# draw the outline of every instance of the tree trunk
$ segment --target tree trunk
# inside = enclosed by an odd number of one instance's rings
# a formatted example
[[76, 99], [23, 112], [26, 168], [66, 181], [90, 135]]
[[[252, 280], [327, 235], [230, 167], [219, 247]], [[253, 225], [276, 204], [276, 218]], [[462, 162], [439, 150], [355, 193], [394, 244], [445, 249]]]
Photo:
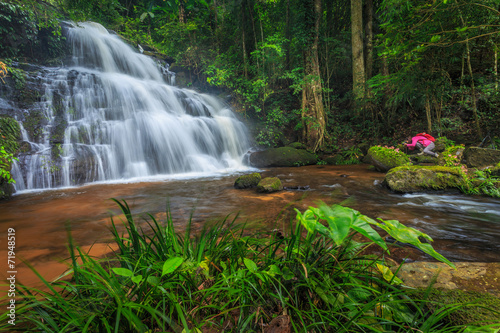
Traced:
[[362, 11], [362, 0], [351, 0], [351, 19], [352, 41], [352, 59], [353, 81], [353, 92], [355, 100], [358, 101], [364, 98], [365, 94], [365, 83], [366, 78], [364, 61], [363, 40]]
[[286, 29], [285, 33], [286, 43], [286, 55], [285, 66], [285, 70], [289, 70], [291, 68], [290, 57], [291, 50], [290, 49], [291, 45], [290, 41], [291, 37], [290, 28], [290, 0], [287, 0], [286, 5]]
[[[471, 61], [471, 55], [468, 35], [466, 35], [466, 47], [467, 61], [467, 65], [471, 79], [471, 94], [473, 114], [474, 115], [476, 130], [479, 139], [482, 139], [482, 132], [480, 126], [479, 118], [477, 108], [476, 100], [475, 85], [472, 68]], [[460, 11], [460, 16], [462, 23], [464, 27], [467, 26], [467, 25], [461, 12]]]
[[186, 19], [185, 6], [184, 2], [182, 1], [183, 0], [179, 1], [179, 22], [182, 23], [186, 23]]
[[427, 123], [427, 133], [432, 133], [432, 127], [431, 108], [431, 104], [430, 100], [429, 93], [427, 93], [425, 99], [425, 107]]
[[368, 80], [372, 77], [373, 69], [373, 0], [365, 0], [365, 17], [366, 21], [365, 26], [365, 58], [366, 76], [366, 80]]
[[499, 83], [498, 76], [498, 48], [497, 44], [494, 43], [493, 46], [494, 46], [493, 50], [494, 56], [494, 74], [495, 90], [498, 90]]
[[321, 0], [314, 0], [314, 29], [312, 32], [312, 37], [309, 45], [305, 45], [304, 50], [305, 72], [304, 85], [302, 95], [302, 116], [304, 127], [304, 141], [308, 147], [315, 151], [322, 147], [324, 143], [326, 127], [326, 119], [322, 96], [322, 86], [320, 74], [318, 50], [320, 21], [322, 16], [321, 4]]
[[248, 81], [248, 62], [246, 46], [245, 24], [246, 19], [245, 12], [245, 7], [243, 4], [240, 9], [241, 9], [241, 22], [242, 42], [243, 63], [244, 75], [246, 80], [247, 79]]

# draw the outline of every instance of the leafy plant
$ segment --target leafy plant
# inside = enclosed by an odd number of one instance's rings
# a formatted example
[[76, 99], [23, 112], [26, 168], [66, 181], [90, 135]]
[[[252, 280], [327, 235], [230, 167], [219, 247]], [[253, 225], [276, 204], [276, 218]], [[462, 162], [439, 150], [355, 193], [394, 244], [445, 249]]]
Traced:
[[[173, 221], [168, 210], [163, 224], [150, 215], [141, 225], [135, 222], [128, 204], [115, 200], [125, 216], [122, 229], [112, 221], [112, 233], [117, 247], [116, 256], [98, 260], [82, 252], [80, 248], [70, 246], [71, 269], [55, 282], [48, 282], [39, 275], [47, 291], [36, 290], [20, 285], [23, 301], [16, 310], [17, 325], [27, 331], [59, 331], [100, 332], [198, 331], [209, 329], [235, 332], [260, 331], [275, 318], [285, 318], [294, 332], [365, 332], [369, 330], [405, 332], [409, 330], [435, 332], [446, 326], [448, 332], [462, 332], [466, 326], [446, 321], [448, 315], [464, 307], [460, 304], [442, 304], [433, 301], [431, 311], [425, 296], [415, 297], [389, 269], [380, 257], [362, 255], [362, 250], [374, 243], [387, 252], [388, 246], [373, 226], [381, 227], [399, 241], [413, 244], [440, 260], [452, 264], [435, 252], [429, 244], [420, 242], [419, 238], [428, 236], [396, 221], [375, 221], [347, 207], [322, 205], [318, 208], [311, 207], [303, 213], [297, 212], [297, 222], [286, 235], [280, 232], [250, 235], [233, 220], [224, 219], [193, 235], [190, 220], [183, 235], [175, 233]], [[5, 312], [0, 315], [0, 330], [10, 330]], [[356, 233], [364, 236], [365, 243], [354, 242]]]
[[19, 160], [15, 157], [14, 157], [12, 153], [8, 153], [3, 146], [0, 146], [0, 180], [1, 178], [5, 179], [8, 183], [15, 183], [15, 181], [12, 177], [10, 172], [11, 164], [14, 160]]

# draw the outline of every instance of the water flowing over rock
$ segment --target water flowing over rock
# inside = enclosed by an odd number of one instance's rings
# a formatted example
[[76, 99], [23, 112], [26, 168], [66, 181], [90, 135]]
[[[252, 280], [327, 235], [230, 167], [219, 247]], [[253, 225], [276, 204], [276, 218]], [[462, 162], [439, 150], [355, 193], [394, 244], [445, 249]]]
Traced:
[[29, 152], [21, 153], [12, 170], [16, 191], [72, 186], [92, 182], [126, 179], [168, 174], [213, 172], [242, 167], [242, 157], [248, 148], [249, 144], [246, 128], [227, 107], [214, 97], [169, 85], [166, 80], [167, 71], [151, 58], [137, 52], [97, 23], [70, 24], [65, 32], [71, 51], [70, 64], [57, 68], [43, 68], [37, 78], [44, 88], [44, 96], [35, 108], [40, 114], [39, 121], [19, 118], [24, 140]]

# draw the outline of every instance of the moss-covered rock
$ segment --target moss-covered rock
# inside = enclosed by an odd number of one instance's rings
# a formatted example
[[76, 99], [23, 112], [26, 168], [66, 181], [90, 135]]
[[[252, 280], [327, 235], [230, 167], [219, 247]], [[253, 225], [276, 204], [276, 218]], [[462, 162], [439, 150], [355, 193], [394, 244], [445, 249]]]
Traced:
[[472, 168], [482, 168], [488, 166], [496, 166], [500, 161], [500, 150], [496, 150], [492, 149], [475, 147], [468, 147], [464, 152], [463, 159], [463, 163], [467, 165], [467, 167]]
[[253, 174], [243, 175], [237, 178], [234, 184], [234, 187], [238, 189], [243, 189], [247, 188], [256, 187], [259, 183], [261, 180], [261, 175], [258, 173], [251, 173]]
[[297, 149], [301, 149], [306, 150], [307, 148], [308, 147], [304, 144], [299, 142], [294, 142], [289, 144], [288, 143], [288, 147], [291, 147]]
[[268, 177], [261, 179], [257, 186], [257, 192], [264, 193], [270, 193], [279, 191], [283, 190], [283, 187], [281, 182], [279, 178], [275, 177]]
[[252, 166], [259, 167], [288, 167], [308, 165], [317, 164], [317, 156], [305, 150], [292, 148], [293, 147], [281, 147], [279, 148], [273, 148], [262, 151], [252, 153], [249, 158], [249, 161]]
[[378, 146], [374, 146], [369, 149], [364, 161], [373, 165], [375, 169], [382, 172], [386, 172], [396, 167], [402, 166], [406, 166], [411, 164], [409, 157], [404, 153], [398, 150]]
[[467, 185], [466, 176], [456, 167], [432, 166], [402, 166], [391, 169], [387, 174], [384, 181], [387, 186], [392, 190], [398, 192], [415, 192], [429, 190], [442, 190], [454, 188], [460, 188]]
[[8, 199], [11, 198], [12, 194], [14, 193], [14, 189], [13, 185], [9, 183], [5, 180], [2, 178], [0, 178], [0, 200]]

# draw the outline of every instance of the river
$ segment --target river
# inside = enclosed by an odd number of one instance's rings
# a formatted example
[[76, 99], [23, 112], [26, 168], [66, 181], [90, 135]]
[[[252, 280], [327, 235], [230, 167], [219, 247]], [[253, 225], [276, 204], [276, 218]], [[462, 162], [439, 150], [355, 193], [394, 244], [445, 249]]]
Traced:
[[[140, 225], [148, 227], [142, 216], [149, 212], [161, 221], [165, 218], [167, 202], [173, 217], [176, 229], [181, 232], [191, 215], [195, 232], [201, 229], [206, 222], [229, 216], [233, 218], [239, 213], [237, 221], [248, 224], [249, 228], [261, 231], [286, 228], [295, 215], [294, 207], [302, 211], [321, 200], [329, 204], [341, 203], [373, 218], [396, 219], [409, 226], [414, 227], [430, 235], [434, 240], [433, 246], [446, 257], [453, 261], [500, 262], [500, 200], [491, 198], [466, 196], [456, 193], [426, 193], [401, 195], [392, 193], [381, 185], [384, 175], [371, 170], [368, 165], [350, 166], [311, 166], [295, 168], [273, 168], [262, 170], [262, 176], [278, 176], [286, 187], [308, 186], [308, 190], [286, 190], [272, 194], [259, 194], [253, 189], [238, 190], [233, 187], [234, 181], [238, 174], [214, 174], [202, 177], [191, 176], [160, 178], [146, 182], [102, 183], [72, 188], [17, 194], [12, 200], [0, 202], [0, 234], [4, 237], [1, 241], [0, 258], [7, 258], [6, 235], [8, 228], [14, 228], [16, 237], [16, 265], [18, 281], [31, 285], [40, 285], [35, 276], [21, 260], [29, 261], [46, 279], [53, 279], [63, 272], [67, 266], [61, 262], [68, 258], [66, 225], [70, 225], [75, 243], [93, 255], [100, 256], [111, 251], [109, 247], [111, 216], [120, 224], [121, 215], [117, 205], [110, 199], [126, 200]], [[6, 261], [2, 260], [0, 274], [7, 274]], [[423, 254], [411, 260], [429, 260]]]

